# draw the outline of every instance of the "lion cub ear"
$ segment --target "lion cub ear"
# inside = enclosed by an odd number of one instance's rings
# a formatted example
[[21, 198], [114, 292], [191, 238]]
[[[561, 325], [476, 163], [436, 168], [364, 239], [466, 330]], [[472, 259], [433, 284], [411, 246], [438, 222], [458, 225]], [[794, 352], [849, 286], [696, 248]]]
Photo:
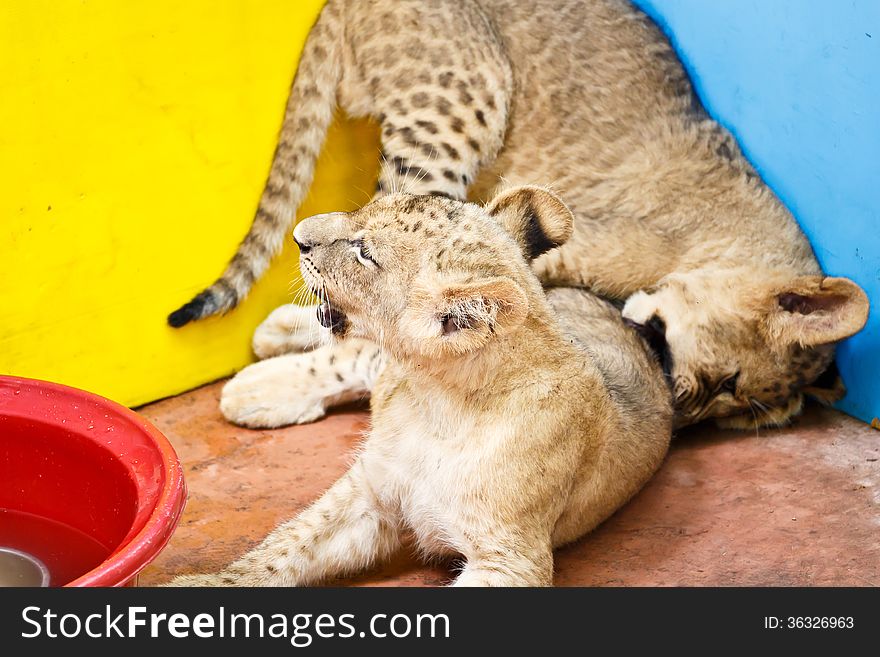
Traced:
[[533, 186], [522, 186], [512, 188], [502, 192], [486, 205], [486, 210], [519, 244], [526, 260], [531, 261], [544, 253], [565, 243], [571, 236], [573, 229], [573, 215], [559, 197], [544, 189]]
[[818, 276], [806, 276], [795, 279], [785, 289], [775, 292], [770, 299], [770, 307], [763, 320], [763, 326], [769, 338], [783, 345], [798, 344], [806, 347], [832, 343], [842, 340], [860, 331], [867, 321], [869, 302], [865, 292], [856, 284], [849, 279]]
[[521, 324], [527, 315], [529, 305], [527, 297], [522, 288], [512, 280], [502, 277], [494, 277], [475, 281], [447, 283], [437, 286], [417, 288], [412, 294], [410, 306], [405, 313], [404, 319], [424, 351], [443, 354], [463, 354], [481, 348], [495, 335], [515, 328]]
[[442, 291], [438, 311], [436, 315], [441, 335], [447, 340], [455, 343], [459, 350], [468, 351], [483, 344], [496, 332], [508, 330], [520, 325], [524, 320], [528, 311], [528, 301], [523, 289], [509, 278], [495, 277], [470, 283], [447, 285]]

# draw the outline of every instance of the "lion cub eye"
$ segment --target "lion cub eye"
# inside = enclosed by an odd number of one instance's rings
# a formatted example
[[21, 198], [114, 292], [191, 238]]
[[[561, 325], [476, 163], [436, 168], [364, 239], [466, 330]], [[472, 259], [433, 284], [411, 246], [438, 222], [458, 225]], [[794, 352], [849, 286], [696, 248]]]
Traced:
[[377, 266], [378, 264], [370, 254], [362, 239], [351, 240], [351, 246], [350, 250], [355, 254], [358, 260], [362, 265], [370, 267]]
[[726, 392], [732, 395], [736, 395], [737, 386], [740, 373], [739, 371], [733, 375], [727, 378], [720, 384], [719, 391], [722, 392]]

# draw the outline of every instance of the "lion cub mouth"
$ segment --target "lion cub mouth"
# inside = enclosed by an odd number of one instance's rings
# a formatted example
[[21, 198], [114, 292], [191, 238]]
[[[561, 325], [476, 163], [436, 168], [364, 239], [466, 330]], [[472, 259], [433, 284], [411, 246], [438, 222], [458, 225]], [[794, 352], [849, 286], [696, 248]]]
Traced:
[[317, 318], [320, 324], [325, 328], [330, 329], [333, 334], [340, 337], [345, 334], [348, 323], [347, 318], [343, 311], [332, 305], [329, 301], [324, 301], [317, 308]]

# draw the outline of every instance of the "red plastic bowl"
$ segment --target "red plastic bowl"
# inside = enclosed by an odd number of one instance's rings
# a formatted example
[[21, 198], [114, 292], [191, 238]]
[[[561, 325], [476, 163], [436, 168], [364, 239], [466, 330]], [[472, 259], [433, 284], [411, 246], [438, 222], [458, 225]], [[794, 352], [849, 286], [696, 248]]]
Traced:
[[[0, 545], [34, 555], [48, 566], [54, 586], [116, 586], [135, 585], [137, 575], [166, 545], [179, 520], [187, 495], [180, 462], [167, 439], [143, 418], [123, 406], [93, 394], [65, 386], [37, 380], [0, 376]], [[86, 558], [87, 567], [77, 573], [75, 566]]]

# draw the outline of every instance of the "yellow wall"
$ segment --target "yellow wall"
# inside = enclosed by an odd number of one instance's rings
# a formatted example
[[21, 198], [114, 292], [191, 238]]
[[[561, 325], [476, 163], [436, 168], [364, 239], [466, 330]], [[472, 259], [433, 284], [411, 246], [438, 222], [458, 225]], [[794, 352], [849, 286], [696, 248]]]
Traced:
[[[228, 315], [174, 331], [165, 324], [166, 315], [216, 278], [248, 228], [268, 169], [297, 57], [323, 0], [4, 0], [0, 5], [0, 373], [43, 378], [81, 387], [134, 406], [229, 374], [251, 360], [249, 344], [253, 328], [274, 307], [291, 298], [289, 283], [296, 268], [295, 256], [288, 248], [240, 308]], [[352, 208], [366, 201], [375, 179], [378, 139], [371, 125], [336, 122], [322, 156], [312, 192], [299, 215]]]

